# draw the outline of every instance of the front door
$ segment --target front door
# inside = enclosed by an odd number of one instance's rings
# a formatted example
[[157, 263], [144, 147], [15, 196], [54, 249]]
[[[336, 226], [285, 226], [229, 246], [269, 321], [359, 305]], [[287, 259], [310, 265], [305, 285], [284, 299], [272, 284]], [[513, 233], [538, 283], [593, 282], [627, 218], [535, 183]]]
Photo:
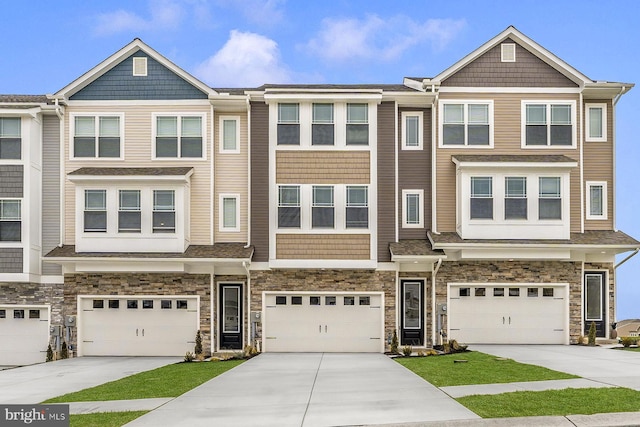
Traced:
[[605, 272], [586, 272], [584, 282], [584, 332], [585, 336], [588, 334], [591, 323], [595, 323], [597, 332], [596, 337], [606, 337], [607, 328], [606, 325], [606, 289]]
[[220, 349], [232, 349], [237, 350], [242, 349], [243, 340], [242, 335], [242, 284], [221, 284], [219, 291], [219, 309], [220, 341]]
[[424, 281], [419, 280], [401, 281], [401, 293], [402, 297], [401, 302], [401, 332], [400, 345], [424, 346], [424, 302], [423, 298], [424, 292]]

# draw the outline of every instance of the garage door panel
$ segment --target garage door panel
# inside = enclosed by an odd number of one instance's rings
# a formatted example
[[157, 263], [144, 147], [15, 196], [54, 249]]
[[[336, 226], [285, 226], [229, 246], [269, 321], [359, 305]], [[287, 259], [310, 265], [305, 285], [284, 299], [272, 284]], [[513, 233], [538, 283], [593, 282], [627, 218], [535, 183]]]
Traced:
[[[44, 362], [46, 358], [46, 352], [49, 341], [49, 308], [40, 306], [5, 305], [0, 307], [0, 311], [3, 311], [0, 321], [0, 365], [12, 366], [17, 365], [25, 365]], [[24, 317], [14, 318], [14, 310], [19, 310]], [[29, 318], [31, 309], [39, 318]]]

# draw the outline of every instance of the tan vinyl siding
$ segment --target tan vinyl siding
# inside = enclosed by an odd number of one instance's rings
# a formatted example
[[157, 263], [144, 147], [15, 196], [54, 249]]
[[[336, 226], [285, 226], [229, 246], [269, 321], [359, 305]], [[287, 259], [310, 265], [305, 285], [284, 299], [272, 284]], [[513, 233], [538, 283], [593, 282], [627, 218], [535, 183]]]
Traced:
[[[576, 148], [559, 149], [555, 148], [521, 149], [521, 110], [522, 100], [533, 100], [550, 101], [559, 100], [576, 101], [576, 108], [580, 108], [578, 94], [519, 94], [515, 93], [499, 94], [481, 94], [471, 93], [452, 94], [441, 94], [440, 99], [480, 100], [489, 99], [494, 101], [494, 147], [485, 149], [473, 148], [437, 148], [436, 161], [437, 187], [437, 232], [455, 231], [456, 213], [456, 185], [455, 166], [451, 159], [454, 154], [511, 155], [565, 155], [579, 163], [580, 157], [580, 147], [582, 135], [581, 111], [577, 111], [576, 138], [577, 143]], [[579, 165], [570, 172], [571, 200], [570, 226], [572, 232], [579, 232], [581, 228], [580, 195], [580, 174]], [[439, 126], [436, 130], [436, 141], [439, 141]]]
[[279, 259], [318, 259], [361, 260], [370, 259], [370, 235], [365, 234], [276, 234], [276, 257]]
[[311, 151], [303, 150], [291, 151], [277, 150], [276, 155], [276, 183], [284, 184], [370, 184], [370, 151], [321, 151], [317, 150]]
[[[214, 172], [215, 176], [214, 181], [215, 192], [214, 203], [214, 242], [247, 242], [248, 208], [248, 137], [247, 112], [229, 113], [225, 112], [215, 116]], [[220, 201], [219, 194], [238, 194], [240, 198], [240, 232], [226, 232], [220, 231], [219, 205]], [[220, 153], [220, 143], [221, 129], [219, 123], [220, 116], [240, 116], [240, 153]]]
[[[42, 253], [45, 255], [59, 244], [61, 239], [60, 232], [60, 169], [60, 121], [57, 116], [43, 116], [43, 145], [42, 196]], [[62, 274], [61, 265], [42, 262], [42, 274], [47, 275], [58, 275]]]
[[251, 102], [251, 243], [254, 248], [253, 262], [266, 262], [269, 258], [269, 139], [267, 129], [269, 129], [269, 107], [264, 103]]
[[[197, 106], [179, 105], [128, 105], [82, 106], [73, 105], [67, 108], [64, 118], [65, 150], [65, 175], [82, 167], [183, 167], [188, 166], [194, 168], [190, 188], [191, 197], [190, 216], [190, 244], [210, 244], [212, 218], [210, 214], [211, 208], [211, 123], [210, 106], [206, 105]], [[204, 113], [206, 124], [206, 141], [205, 150], [206, 160], [152, 160], [153, 137], [152, 132], [152, 113]], [[70, 160], [69, 150], [71, 149], [70, 118], [72, 113], [111, 113], [124, 113], [124, 160], [110, 160], [92, 159]], [[75, 244], [75, 185], [66, 179], [65, 184], [65, 244], [71, 245]]]
[[378, 244], [377, 252], [378, 262], [391, 262], [389, 244], [396, 240], [395, 215], [395, 202], [396, 192], [395, 177], [396, 173], [395, 156], [396, 131], [395, 108], [395, 102], [383, 102], [378, 107], [378, 115], [377, 132], [378, 136], [377, 147], [377, 163], [378, 215], [377, 232]]
[[[607, 107], [607, 127], [606, 132], [607, 138], [607, 142], [584, 142], [584, 176], [585, 196], [585, 230], [613, 230], [613, 208], [614, 204], [613, 171], [613, 162], [614, 158], [613, 145], [613, 108], [611, 100], [587, 100], [584, 104], [599, 103], [606, 103]], [[607, 220], [586, 220], [587, 198], [589, 197], [586, 186], [586, 181], [605, 181], [607, 184]], [[583, 123], [586, 123], [586, 109], [583, 109], [584, 118]]]

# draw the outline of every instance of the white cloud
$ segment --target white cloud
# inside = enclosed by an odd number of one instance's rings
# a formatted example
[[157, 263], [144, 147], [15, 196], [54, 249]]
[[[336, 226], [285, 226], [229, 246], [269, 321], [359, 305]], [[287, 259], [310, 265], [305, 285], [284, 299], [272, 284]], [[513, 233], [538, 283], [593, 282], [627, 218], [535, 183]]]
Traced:
[[153, 0], [149, 2], [149, 16], [145, 18], [135, 13], [121, 9], [113, 12], [109, 12], [101, 14], [96, 17], [97, 22], [93, 32], [98, 35], [109, 35], [127, 31], [136, 32], [151, 30], [158, 30], [175, 29], [182, 21], [184, 14], [183, 6], [179, 2], [171, 0]]
[[281, 61], [279, 48], [276, 42], [264, 36], [255, 33], [232, 30], [229, 38], [223, 47], [212, 56], [197, 67], [194, 73], [200, 79], [215, 87], [236, 87], [245, 86], [250, 87], [259, 86], [265, 83], [286, 83], [291, 81], [291, 73]]
[[414, 46], [430, 43], [433, 50], [442, 50], [466, 25], [466, 20], [436, 19], [430, 19], [424, 22], [417, 22], [406, 16], [400, 15], [384, 19], [374, 15], [368, 15], [364, 19], [346, 18], [327, 18], [323, 20], [319, 33], [304, 46], [313, 54], [330, 61], [348, 61], [354, 59], [374, 59], [386, 61], [391, 61], [397, 59], [408, 49]]

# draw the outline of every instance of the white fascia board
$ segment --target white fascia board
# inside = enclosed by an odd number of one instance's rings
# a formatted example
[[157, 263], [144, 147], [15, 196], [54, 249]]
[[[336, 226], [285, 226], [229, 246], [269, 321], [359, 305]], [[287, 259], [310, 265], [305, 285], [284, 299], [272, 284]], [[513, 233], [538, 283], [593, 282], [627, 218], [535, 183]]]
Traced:
[[104, 183], [105, 181], [114, 182], [163, 182], [186, 183], [190, 181], [190, 177], [193, 173], [193, 169], [184, 175], [163, 175], [159, 176], [145, 175], [85, 175], [67, 175], [68, 180], [75, 183], [88, 183], [97, 182]]
[[442, 86], [439, 89], [439, 93], [443, 94], [450, 93], [464, 93], [493, 94], [497, 93], [532, 94], [577, 94], [582, 92], [582, 88], [576, 87], [548, 88], [549, 87], [464, 87]]
[[417, 80], [405, 77], [403, 79], [403, 84], [408, 87], [422, 92], [424, 93], [425, 91], [422, 80]]
[[432, 107], [435, 102], [436, 97], [434, 93], [414, 92], [385, 92], [382, 97], [382, 101], [396, 101], [400, 107], [420, 107], [418, 108]]
[[[30, 108], [2, 108], [1, 112], [2, 116], [30, 116], [35, 118], [37, 114], [41, 113], [44, 104], [40, 105], [34, 106]], [[0, 106], [6, 106], [15, 107], [16, 103], [0, 103]]]
[[493, 250], [501, 248], [518, 249], [557, 249], [580, 250], [594, 251], [595, 250], [611, 250], [616, 251], [621, 250], [622, 252], [635, 250], [638, 246], [628, 245], [585, 245], [569, 244], [547, 243], [537, 243], [533, 244], [521, 243], [488, 243], [436, 243], [433, 245], [435, 249], [450, 250], [480, 249], [485, 250]]
[[336, 93], [335, 91], [330, 93], [310, 93], [306, 92], [296, 93], [288, 93], [276, 94], [268, 93], [264, 95], [264, 101], [268, 104], [272, 101], [291, 101], [295, 100], [306, 101], [332, 101], [373, 101], [379, 103], [382, 101], [382, 92], [375, 93], [357, 92], [344, 92]]
[[[65, 101], [64, 105], [68, 107], [96, 107], [115, 106], [119, 107], [128, 106], [187, 106], [192, 107], [197, 106], [205, 108], [210, 107], [211, 103], [208, 99], [193, 99], [189, 100], [71, 100]], [[84, 114], [83, 112], [78, 114]], [[197, 114], [199, 112], [193, 112]]]
[[490, 169], [494, 170], [511, 169], [523, 169], [523, 168], [548, 170], [549, 169], [569, 169], [577, 167], [578, 163], [577, 161], [567, 162], [467, 162], [463, 162], [452, 156], [452, 161], [461, 169]]
[[516, 250], [512, 249], [494, 249], [488, 250], [484, 249], [463, 249], [460, 254], [460, 259], [487, 259], [540, 260], [571, 260], [571, 251], [567, 249], [531, 248], [520, 248]]
[[374, 260], [321, 260], [317, 259], [301, 260], [292, 260], [274, 259], [269, 261], [269, 269], [323, 269], [377, 269], [377, 262]]
[[393, 255], [392, 253], [391, 259], [393, 262], [404, 263], [416, 263], [414, 262], [423, 263], [436, 263], [439, 259], [446, 260], [447, 258], [445, 254], [436, 256], [437, 255]]

